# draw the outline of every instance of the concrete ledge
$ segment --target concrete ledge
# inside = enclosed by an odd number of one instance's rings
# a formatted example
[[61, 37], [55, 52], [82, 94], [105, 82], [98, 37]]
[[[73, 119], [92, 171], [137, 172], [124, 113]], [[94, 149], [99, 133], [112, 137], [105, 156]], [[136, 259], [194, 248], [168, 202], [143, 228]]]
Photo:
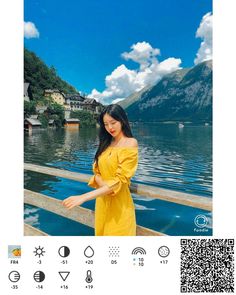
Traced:
[[[131, 183], [130, 190], [134, 193], [143, 196], [151, 198], [158, 199], [165, 201], [172, 202], [182, 205], [188, 206], [205, 210], [212, 211], [212, 198], [206, 197], [175, 191], [160, 188], [152, 186], [134, 183]], [[69, 179], [82, 182], [87, 182], [92, 175], [85, 174], [68, 171], [54, 168], [26, 163], [24, 165], [24, 169], [27, 170], [45, 174]]]
[[24, 236], [48, 236], [48, 234], [36, 228], [31, 226], [32, 225], [24, 224]]
[[[38, 207], [54, 213], [67, 218], [88, 226], [94, 228], [94, 211], [84, 208], [77, 206], [70, 210], [66, 209], [62, 204], [62, 201], [48, 196], [25, 189], [24, 192], [24, 203]], [[165, 234], [156, 231], [137, 225], [137, 229], [136, 231], [138, 236], [165, 236]], [[27, 228], [27, 233], [30, 233], [29, 228]], [[36, 234], [26, 234], [29, 235], [37, 235], [37, 231]]]

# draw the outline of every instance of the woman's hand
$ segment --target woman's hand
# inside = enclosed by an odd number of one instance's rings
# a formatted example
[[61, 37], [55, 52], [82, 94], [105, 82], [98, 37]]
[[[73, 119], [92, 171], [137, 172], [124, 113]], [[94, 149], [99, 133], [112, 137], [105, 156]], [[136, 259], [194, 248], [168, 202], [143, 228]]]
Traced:
[[78, 206], [82, 204], [87, 201], [94, 199], [100, 196], [108, 195], [112, 193], [113, 193], [113, 189], [110, 188], [106, 185], [103, 186], [97, 189], [84, 194], [75, 196], [71, 196], [62, 201], [62, 205], [68, 209], [72, 209], [73, 207]]
[[83, 195], [78, 195], [80, 196], [71, 196], [67, 198], [64, 201], [63, 199], [62, 205], [68, 209], [71, 209], [76, 206], [79, 206], [84, 203], [85, 199], [84, 201]]

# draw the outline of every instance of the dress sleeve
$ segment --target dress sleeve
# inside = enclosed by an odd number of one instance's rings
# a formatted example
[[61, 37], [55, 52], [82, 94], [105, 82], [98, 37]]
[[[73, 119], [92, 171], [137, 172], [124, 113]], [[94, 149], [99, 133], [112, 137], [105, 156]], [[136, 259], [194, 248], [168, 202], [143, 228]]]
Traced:
[[105, 182], [113, 191], [112, 195], [114, 196], [120, 191], [123, 184], [127, 184], [129, 187], [131, 177], [134, 175], [137, 168], [138, 160], [138, 149], [134, 148], [126, 148], [128, 149], [120, 150], [118, 153], [118, 167], [114, 177], [108, 180], [105, 180]]
[[100, 175], [100, 173], [98, 165], [94, 162], [93, 165], [93, 170], [94, 174], [90, 179], [88, 183], [89, 186], [95, 188], [95, 189], [99, 188], [99, 187], [96, 182], [95, 180], [95, 176], [98, 175]]

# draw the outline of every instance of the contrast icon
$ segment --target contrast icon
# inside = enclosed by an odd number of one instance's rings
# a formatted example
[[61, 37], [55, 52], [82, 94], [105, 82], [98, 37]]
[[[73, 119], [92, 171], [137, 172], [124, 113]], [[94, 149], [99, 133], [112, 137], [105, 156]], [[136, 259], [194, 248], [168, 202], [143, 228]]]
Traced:
[[92, 247], [90, 246], [88, 246], [84, 251], [84, 255], [88, 258], [89, 258], [93, 257], [94, 253], [94, 251]]
[[60, 256], [64, 258], [68, 257], [70, 253], [70, 249], [66, 246], [63, 246], [59, 248], [58, 252]]
[[44, 272], [40, 271], [36, 271], [33, 276], [34, 280], [39, 283], [39, 282], [43, 282], [45, 278], [45, 276]]
[[60, 272], [59, 273], [59, 274], [63, 281], [67, 281], [66, 280], [68, 277], [70, 273], [69, 271], [62, 271]]
[[132, 254], [133, 255], [141, 254], [142, 255], [146, 255], [146, 252], [144, 248], [140, 247], [137, 247], [133, 249]]
[[20, 275], [18, 271], [13, 271], [9, 273], [8, 277], [11, 282], [15, 283], [19, 281], [20, 277]]
[[170, 253], [170, 249], [166, 246], [161, 246], [160, 248], [159, 246], [158, 252], [159, 256], [163, 258], [166, 258]]
[[88, 283], [91, 283], [93, 281], [92, 274], [91, 270], [88, 270], [87, 272], [85, 281]]
[[39, 247], [41, 246], [37, 247], [39, 248], [35, 247], [35, 251], [32, 252], [36, 254], [34, 255], [37, 256], [40, 258], [42, 256], [44, 256], [45, 250], [44, 252], [44, 247]]

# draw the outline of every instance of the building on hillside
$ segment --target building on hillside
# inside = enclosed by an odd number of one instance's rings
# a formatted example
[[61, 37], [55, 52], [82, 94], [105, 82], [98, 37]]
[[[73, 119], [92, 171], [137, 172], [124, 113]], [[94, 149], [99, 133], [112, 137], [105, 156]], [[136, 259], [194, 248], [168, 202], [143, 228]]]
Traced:
[[30, 117], [28, 118], [32, 119], [37, 120], [39, 116], [38, 114], [33, 114], [35, 115], [30, 115]]
[[86, 110], [92, 113], [96, 113], [96, 114], [100, 113], [103, 107], [103, 105], [95, 100], [96, 99], [91, 98], [87, 98], [83, 101], [83, 106], [85, 111]]
[[83, 110], [83, 101], [86, 99], [83, 97], [78, 93], [76, 94], [69, 94], [65, 95], [65, 108], [70, 110], [73, 111], [79, 110]]
[[50, 97], [52, 98], [54, 102], [58, 103], [60, 105], [64, 106], [65, 102], [65, 94], [57, 89], [47, 89], [45, 90], [44, 91], [44, 96], [46, 97]]
[[96, 114], [100, 113], [103, 107], [103, 105], [95, 100], [95, 99], [90, 98], [86, 98], [82, 96], [78, 93], [72, 94], [65, 94], [57, 89], [48, 89], [44, 91], [44, 96], [46, 97], [50, 97], [57, 103], [63, 106], [66, 111], [78, 111], [83, 110], [88, 111], [92, 113], [96, 113]]
[[36, 112], [39, 114], [44, 114], [42, 113], [46, 112], [47, 108], [47, 106], [45, 106], [37, 105], [36, 108]]
[[26, 82], [24, 82], [24, 100], [29, 102], [29, 101], [33, 100], [32, 93], [30, 87], [30, 83]]

